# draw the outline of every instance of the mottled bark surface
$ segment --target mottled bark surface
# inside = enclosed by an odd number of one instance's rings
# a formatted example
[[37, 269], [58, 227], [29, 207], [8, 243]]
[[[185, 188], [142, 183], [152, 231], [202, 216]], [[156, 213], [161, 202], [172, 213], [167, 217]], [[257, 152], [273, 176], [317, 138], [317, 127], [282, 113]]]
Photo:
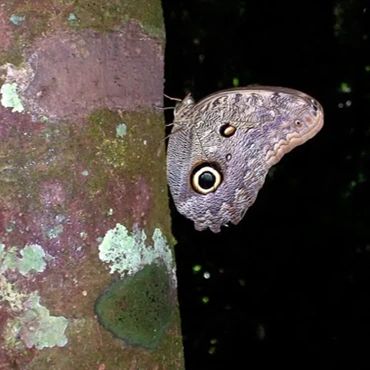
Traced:
[[163, 116], [152, 108], [152, 104], [161, 104], [163, 92], [163, 28], [160, 2], [110, 0], [98, 2], [53, 0], [55, 1], [4, 1], [0, 8], [0, 329], [0, 369], [183, 369], [183, 360], [180, 327], [176, 293], [176, 282], [166, 187]]

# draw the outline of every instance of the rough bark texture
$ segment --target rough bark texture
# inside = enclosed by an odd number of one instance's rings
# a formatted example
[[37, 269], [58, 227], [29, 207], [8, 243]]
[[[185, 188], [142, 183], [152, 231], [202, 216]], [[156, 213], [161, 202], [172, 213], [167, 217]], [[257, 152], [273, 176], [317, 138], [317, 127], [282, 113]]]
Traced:
[[0, 369], [184, 369], [176, 290], [176, 282], [166, 187], [163, 117], [151, 107], [161, 103], [163, 91], [163, 29], [162, 12], [159, 0], [109, 0], [103, 1], [20, 0], [2, 2], [0, 9], [0, 339]]

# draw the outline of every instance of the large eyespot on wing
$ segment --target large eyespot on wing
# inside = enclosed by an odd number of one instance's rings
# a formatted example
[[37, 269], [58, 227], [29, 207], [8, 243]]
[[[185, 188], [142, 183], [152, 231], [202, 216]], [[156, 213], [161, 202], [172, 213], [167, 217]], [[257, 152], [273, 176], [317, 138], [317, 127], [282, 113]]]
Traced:
[[200, 194], [205, 195], [212, 192], [215, 192], [221, 184], [223, 179], [222, 177], [222, 173], [217, 165], [218, 164], [204, 162], [204, 163], [197, 165], [192, 171], [190, 175], [190, 182], [193, 190]]

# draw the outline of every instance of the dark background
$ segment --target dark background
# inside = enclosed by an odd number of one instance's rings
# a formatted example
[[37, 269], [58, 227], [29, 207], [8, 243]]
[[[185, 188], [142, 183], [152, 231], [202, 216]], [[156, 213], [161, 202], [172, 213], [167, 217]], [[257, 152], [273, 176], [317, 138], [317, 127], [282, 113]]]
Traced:
[[[167, 39], [165, 92], [169, 95], [182, 98], [189, 90], [197, 100], [220, 89], [253, 84], [284, 86], [300, 90], [316, 98], [324, 106], [325, 122], [323, 130], [313, 139], [286, 156], [270, 173], [254, 204], [239, 225], [224, 229], [221, 234], [195, 231], [192, 223], [181, 216], [173, 209], [173, 231], [178, 243], [176, 247], [180, 308], [187, 370], [208, 369], [262, 369], [266, 368], [325, 369], [370, 369], [370, 189], [369, 185], [370, 141], [370, 77], [369, 40], [370, 8], [359, 1], [321, 1], [320, 5], [305, 2], [213, 0], [163, 0]], [[171, 112], [166, 118], [171, 122]]]

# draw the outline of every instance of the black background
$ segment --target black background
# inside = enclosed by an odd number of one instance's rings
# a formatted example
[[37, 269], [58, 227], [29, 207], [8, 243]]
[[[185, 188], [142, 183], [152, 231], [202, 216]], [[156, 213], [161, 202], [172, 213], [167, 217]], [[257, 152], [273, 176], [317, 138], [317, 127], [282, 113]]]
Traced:
[[285, 157], [271, 172], [256, 201], [239, 225], [223, 229], [222, 233], [196, 232], [192, 223], [181, 216], [173, 209], [173, 231], [178, 243], [176, 247], [180, 308], [187, 370], [204, 369], [258, 369], [279, 367], [301, 369], [370, 369], [370, 351], [370, 201], [369, 173], [370, 153], [370, 77], [369, 40], [370, 8], [359, 1], [322, 1], [317, 3], [274, 1], [198, 0], [163, 0], [167, 39], [166, 56], [166, 94], [181, 98], [190, 90], [196, 100], [221, 89], [252, 84], [284, 86], [300, 90], [316, 98], [324, 106], [325, 122], [323, 130], [314, 138]]

